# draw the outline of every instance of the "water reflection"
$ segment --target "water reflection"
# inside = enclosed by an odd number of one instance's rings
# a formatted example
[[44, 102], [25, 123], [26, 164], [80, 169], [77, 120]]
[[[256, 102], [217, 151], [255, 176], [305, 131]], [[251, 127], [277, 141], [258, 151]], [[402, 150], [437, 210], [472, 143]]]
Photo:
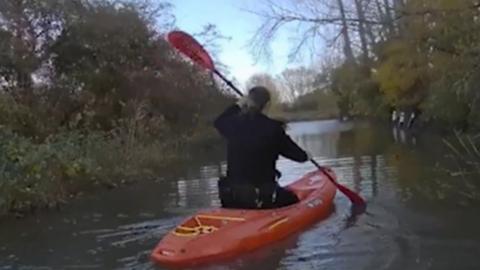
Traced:
[[394, 126], [393, 125], [392, 130], [393, 138], [396, 143], [398, 143], [415, 146], [417, 143], [416, 134], [414, 130], [411, 130]]

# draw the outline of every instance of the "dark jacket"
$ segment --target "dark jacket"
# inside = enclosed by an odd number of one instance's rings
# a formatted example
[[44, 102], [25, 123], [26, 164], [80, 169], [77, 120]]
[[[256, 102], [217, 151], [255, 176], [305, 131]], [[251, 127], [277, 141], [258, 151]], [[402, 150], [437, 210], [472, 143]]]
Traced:
[[258, 186], [262, 184], [275, 181], [275, 167], [276, 161], [280, 155], [292, 160], [300, 162], [304, 162], [308, 160], [308, 156], [285, 132], [282, 122], [271, 119], [260, 113], [243, 113], [238, 105], [233, 105], [225, 110], [214, 122], [216, 128], [222, 136], [226, 138], [227, 142], [227, 179], [235, 183], [248, 183]]

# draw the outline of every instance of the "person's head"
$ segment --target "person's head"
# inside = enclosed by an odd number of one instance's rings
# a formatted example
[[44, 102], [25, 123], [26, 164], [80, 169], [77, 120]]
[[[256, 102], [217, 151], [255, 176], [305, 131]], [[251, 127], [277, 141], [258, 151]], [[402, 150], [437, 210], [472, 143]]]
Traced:
[[248, 96], [249, 98], [252, 102], [253, 108], [250, 108], [256, 111], [262, 111], [268, 103], [270, 100], [270, 94], [268, 90], [268, 89], [262, 86], [255, 86], [249, 90]]

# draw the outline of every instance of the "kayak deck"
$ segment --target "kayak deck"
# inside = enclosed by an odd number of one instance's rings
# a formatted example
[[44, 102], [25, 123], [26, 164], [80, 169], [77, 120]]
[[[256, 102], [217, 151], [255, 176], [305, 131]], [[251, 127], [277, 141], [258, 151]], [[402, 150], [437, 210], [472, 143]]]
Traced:
[[[188, 266], [206, 263], [228, 258], [253, 250], [284, 238], [316, 222], [329, 216], [331, 212], [336, 188], [321, 171], [316, 171], [307, 174], [303, 177], [290, 185], [289, 188], [296, 193], [301, 202], [292, 205], [276, 209], [254, 210], [232, 209], [220, 208], [202, 211], [187, 219], [171, 231], [160, 241], [151, 254], [151, 259], [157, 263], [172, 266]], [[334, 176], [330, 170], [329, 175]]]

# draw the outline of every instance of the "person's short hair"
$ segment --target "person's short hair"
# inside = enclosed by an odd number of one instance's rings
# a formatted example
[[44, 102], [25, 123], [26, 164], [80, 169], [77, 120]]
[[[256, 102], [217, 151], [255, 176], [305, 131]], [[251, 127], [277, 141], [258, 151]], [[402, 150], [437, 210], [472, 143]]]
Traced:
[[262, 110], [263, 110], [266, 105], [270, 100], [270, 95], [269, 91], [266, 87], [260, 86], [255, 86], [249, 90], [248, 96], [254, 104], [256, 108], [257, 109], [261, 111]]

